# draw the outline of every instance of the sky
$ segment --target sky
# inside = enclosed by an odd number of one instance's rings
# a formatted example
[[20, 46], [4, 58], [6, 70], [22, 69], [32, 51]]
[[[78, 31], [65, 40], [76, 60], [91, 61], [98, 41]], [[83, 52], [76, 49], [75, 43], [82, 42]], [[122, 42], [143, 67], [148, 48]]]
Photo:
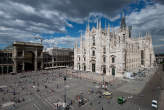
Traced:
[[139, 33], [144, 36], [146, 32], [150, 32], [152, 36], [153, 44], [156, 53], [164, 53], [164, 0], [1, 0], [0, 5], [0, 49], [2, 49], [16, 41], [35, 42], [39, 42], [39, 40], [34, 37], [40, 37], [44, 39], [43, 44], [45, 48], [59, 47], [68, 48], [73, 48], [75, 42], [80, 40], [80, 33], [84, 34], [86, 29], [87, 24], [89, 23], [91, 28], [96, 26], [96, 20], [99, 19], [102, 23], [102, 28], [104, 28], [106, 23], [115, 28], [120, 27], [121, 13], [124, 12], [126, 16], [126, 22], [128, 26], [132, 26], [133, 37], [138, 37]]

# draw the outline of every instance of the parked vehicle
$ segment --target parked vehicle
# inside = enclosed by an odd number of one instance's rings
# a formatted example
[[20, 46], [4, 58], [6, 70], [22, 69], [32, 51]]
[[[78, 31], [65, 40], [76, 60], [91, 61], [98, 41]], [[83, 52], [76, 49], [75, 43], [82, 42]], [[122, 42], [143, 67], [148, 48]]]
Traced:
[[112, 92], [105, 92], [104, 91], [103, 96], [107, 98], [111, 98], [112, 96]]
[[126, 98], [122, 96], [123, 97], [118, 97], [118, 101], [117, 99], [118, 103], [118, 104], [122, 104], [126, 102]]
[[152, 108], [158, 109], [156, 108], [158, 108], [158, 104], [156, 100], [152, 100]]

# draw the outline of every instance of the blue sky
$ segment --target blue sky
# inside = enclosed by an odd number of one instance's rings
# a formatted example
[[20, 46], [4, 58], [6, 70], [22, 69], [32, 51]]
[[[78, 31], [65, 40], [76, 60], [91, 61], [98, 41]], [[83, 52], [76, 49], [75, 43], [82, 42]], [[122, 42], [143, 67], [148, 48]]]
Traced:
[[163, 38], [164, 30], [164, 22], [163, 24], [164, 12], [160, 11], [164, 8], [164, 4], [162, 0], [155, 0], [157, 1], [149, 0], [125, 0], [127, 1], [121, 0], [116, 1], [110, 0], [79, 0], [78, 2], [75, 0], [47, 0], [46, 2], [43, 0], [34, 1], [32, 0], [3, 0], [0, 4], [0, 21], [1, 19], [0, 28], [0, 49], [2, 49], [9, 45], [14, 41], [37, 42], [40, 42], [33, 37], [38, 36], [44, 38], [43, 45], [44, 43], [45, 48], [60, 47], [69, 48], [73, 48], [75, 41], [79, 41], [80, 34], [85, 32], [88, 21], [91, 27], [89, 28], [96, 27], [96, 20], [99, 19], [102, 23], [102, 28], [104, 28], [106, 23], [113, 27], [117, 27], [120, 25], [121, 15], [123, 11], [126, 15], [126, 19], [127, 25], [133, 25], [133, 36], [136, 37], [140, 32], [143, 36], [148, 30], [152, 35], [153, 42], [154, 48], [158, 51], [164, 51], [164, 36]]

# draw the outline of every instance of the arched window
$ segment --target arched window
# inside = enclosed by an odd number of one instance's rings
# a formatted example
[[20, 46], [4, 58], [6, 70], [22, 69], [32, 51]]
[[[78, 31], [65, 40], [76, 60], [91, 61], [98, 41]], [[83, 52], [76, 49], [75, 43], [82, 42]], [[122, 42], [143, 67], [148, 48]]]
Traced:
[[123, 34], [123, 42], [125, 42], [125, 34]]
[[83, 70], [86, 71], [86, 66], [87, 65], [83, 64]]
[[92, 51], [92, 56], [95, 56], [95, 50]]
[[107, 66], [103, 65], [102, 70], [103, 70], [103, 74], [106, 74], [106, 67]]
[[104, 64], [106, 61], [106, 57], [104, 55], [103, 60]]
[[95, 36], [92, 37], [93, 42], [93, 46], [95, 46]]
[[78, 64], [78, 70], [80, 70], [80, 64]]
[[103, 51], [103, 53], [106, 54], [106, 48], [104, 46]]
[[83, 57], [83, 60], [86, 61], [86, 59], [87, 58]]
[[116, 62], [115, 61], [115, 58], [113, 56], [112, 58], [112, 63]]
[[95, 63], [92, 63], [92, 72], [95, 72], [95, 65], [96, 67]]
[[112, 75], [115, 76], [115, 67], [112, 67]]

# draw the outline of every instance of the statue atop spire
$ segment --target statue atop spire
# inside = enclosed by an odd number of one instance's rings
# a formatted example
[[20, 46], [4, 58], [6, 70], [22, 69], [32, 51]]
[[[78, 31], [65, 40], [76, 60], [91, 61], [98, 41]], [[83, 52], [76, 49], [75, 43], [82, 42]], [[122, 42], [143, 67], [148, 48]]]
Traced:
[[108, 35], [110, 32], [110, 24], [108, 24]]
[[97, 17], [97, 30], [99, 26], [99, 22]]
[[88, 22], [87, 29], [86, 29], [89, 33], [90, 30], [89, 19]]
[[104, 28], [105, 32], [106, 33], [107, 33], [107, 29], [106, 22], [105, 20], [105, 30]]
[[100, 19], [99, 25], [99, 29], [101, 29], [101, 21]]

